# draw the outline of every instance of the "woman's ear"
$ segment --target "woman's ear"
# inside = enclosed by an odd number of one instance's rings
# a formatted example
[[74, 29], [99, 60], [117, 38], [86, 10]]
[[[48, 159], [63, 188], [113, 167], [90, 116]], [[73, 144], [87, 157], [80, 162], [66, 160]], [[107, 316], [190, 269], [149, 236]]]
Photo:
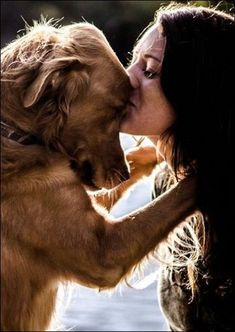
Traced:
[[28, 108], [34, 105], [40, 98], [44, 92], [49, 83], [51, 82], [54, 75], [54, 74], [60, 70], [64, 69], [69, 66], [73, 63], [79, 63], [79, 60], [77, 58], [65, 57], [64, 58], [58, 59], [54, 59], [46, 62], [39, 68], [39, 72], [37, 76], [27, 89], [24, 96], [23, 100], [23, 104], [25, 108]]

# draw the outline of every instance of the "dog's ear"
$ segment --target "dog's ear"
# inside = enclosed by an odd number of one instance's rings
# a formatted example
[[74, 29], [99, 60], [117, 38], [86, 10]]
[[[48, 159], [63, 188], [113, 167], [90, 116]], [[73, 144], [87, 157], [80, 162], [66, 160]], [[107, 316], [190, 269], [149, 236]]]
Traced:
[[79, 60], [77, 58], [65, 57], [64, 58], [58, 59], [53, 59], [44, 63], [39, 70], [39, 72], [37, 76], [27, 89], [24, 96], [23, 100], [23, 104], [25, 108], [28, 108], [34, 105], [40, 98], [44, 92], [49, 83], [52, 81], [56, 73], [63, 69], [65, 69], [70, 66], [74, 63], [79, 64]]
[[48, 72], [46, 73], [42, 73], [37, 76], [37, 77], [28, 88], [26, 91], [23, 101], [23, 104], [25, 108], [28, 108], [32, 106], [38, 101], [46, 87], [49, 81], [52, 72]]

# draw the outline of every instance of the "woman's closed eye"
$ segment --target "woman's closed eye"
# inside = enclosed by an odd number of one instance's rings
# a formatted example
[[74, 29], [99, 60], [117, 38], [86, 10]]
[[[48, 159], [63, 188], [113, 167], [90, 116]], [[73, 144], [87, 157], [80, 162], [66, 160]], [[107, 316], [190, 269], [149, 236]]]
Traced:
[[143, 69], [144, 75], [145, 77], [149, 79], [157, 78], [155, 77], [158, 76], [158, 73], [155, 71], [151, 69], [145, 69], [144, 71]]

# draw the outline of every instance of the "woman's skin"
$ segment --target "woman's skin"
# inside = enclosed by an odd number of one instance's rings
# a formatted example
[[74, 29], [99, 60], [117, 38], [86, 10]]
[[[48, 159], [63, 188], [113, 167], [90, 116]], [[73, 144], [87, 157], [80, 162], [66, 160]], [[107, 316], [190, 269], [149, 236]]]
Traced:
[[153, 25], [143, 36], [139, 41], [133, 52], [133, 59], [131, 64], [127, 70], [129, 74], [130, 79], [133, 90], [130, 98], [130, 102], [127, 108], [127, 115], [122, 122], [121, 131], [133, 135], [143, 135], [147, 136], [156, 142], [157, 138], [168, 128], [172, 125], [175, 119], [174, 111], [165, 96], [162, 90], [160, 80], [162, 63], [164, 55], [166, 40], [161, 34], [159, 25]]

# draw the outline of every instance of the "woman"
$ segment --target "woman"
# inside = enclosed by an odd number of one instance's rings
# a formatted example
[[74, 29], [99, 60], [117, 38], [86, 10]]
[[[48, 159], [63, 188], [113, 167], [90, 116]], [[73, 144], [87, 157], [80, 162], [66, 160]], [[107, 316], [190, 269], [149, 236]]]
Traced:
[[[231, 194], [233, 167], [232, 159], [235, 149], [233, 136], [235, 107], [234, 94], [234, 84], [230, 83], [235, 73], [235, 55], [233, 46], [235, 39], [235, 26], [233, 17], [217, 10], [199, 7], [173, 6], [158, 11], [153, 23], [146, 29], [135, 46], [131, 63], [128, 70], [133, 90], [126, 116], [122, 124], [122, 131], [131, 134], [148, 136], [156, 145], [159, 152], [167, 162], [167, 170], [161, 184], [163, 190], [178, 179], [190, 174], [197, 174], [198, 180], [197, 200], [200, 212], [177, 229], [165, 245], [165, 254], [161, 270], [161, 280], [159, 290], [161, 307], [171, 330], [215, 331], [232, 330], [234, 323], [234, 298], [232, 282], [233, 236], [231, 229], [234, 218], [233, 198]], [[156, 183], [156, 189], [159, 189], [159, 177]]]

